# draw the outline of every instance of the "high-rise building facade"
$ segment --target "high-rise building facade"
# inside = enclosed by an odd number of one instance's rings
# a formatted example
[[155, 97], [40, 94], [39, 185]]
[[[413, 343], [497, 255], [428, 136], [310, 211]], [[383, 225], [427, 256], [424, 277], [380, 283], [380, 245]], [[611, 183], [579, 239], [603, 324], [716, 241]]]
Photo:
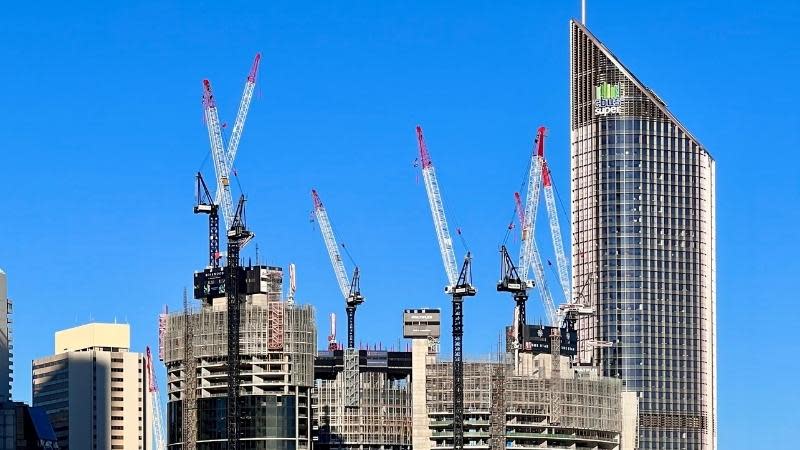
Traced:
[[127, 449], [151, 450], [150, 395], [148, 389], [144, 354], [130, 352], [130, 330], [128, 325], [93, 323], [57, 332], [55, 336], [55, 348], [54, 355], [33, 360], [33, 405], [45, 410], [52, 424], [61, 450], [73, 450]]
[[0, 268], [0, 450], [12, 450], [16, 448], [14, 440], [15, 428], [15, 407], [11, 399], [12, 362], [10, 317], [11, 309], [11, 302], [7, 296], [7, 283], [6, 274]]
[[637, 392], [639, 404], [639, 449], [716, 449], [716, 360], [715, 163], [711, 155], [670, 112], [663, 101], [628, 70], [584, 25], [573, 20], [570, 25], [571, 196], [573, 284], [596, 307], [596, 315], [579, 320], [578, 327], [583, 343], [590, 339], [612, 342], [612, 347], [586, 347], [605, 375], [622, 378], [624, 390]]

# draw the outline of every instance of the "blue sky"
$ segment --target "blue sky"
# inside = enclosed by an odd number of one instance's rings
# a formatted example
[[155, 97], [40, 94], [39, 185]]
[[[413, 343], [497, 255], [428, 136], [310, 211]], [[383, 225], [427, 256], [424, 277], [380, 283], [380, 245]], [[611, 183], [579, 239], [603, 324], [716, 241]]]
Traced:
[[[512, 300], [493, 291], [498, 271], [497, 250], [513, 210], [513, 192], [520, 187], [536, 127], [547, 124], [549, 160], [561, 199], [569, 202], [568, 115], [568, 19], [580, 13], [577, 1], [507, 2], [268, 2], [264, 5], [201, 2], [13, 4], [0, 16], [2, 119], [7, 126], [0, 155], [3, 201], [0, 228], [0, 265], [8, 274], [14, 308], [15, 398], [30, 400], [30, 360], [51, 353], [54, 331], [93, 320], [130, 322], [135, 350], [156, 345], [156, 316], [162, 305], [179, 308], [182, 290], [205, 263], [205, 220], [192, 214], [194, 173], [199, 169], [212, 176], [201, 106], [201, 79], [212, 79], [223, 121], [232, 122], [248, 67], [256, 51], [263, 52], [262, 71], [236, 163], [240, 181], [249, 198], [248, 219], [263, 257], [273, 265], [298, 264], [298, 299], [316, 306], [322, 343], [327, 313], [336, 312], [342, 330], [343, 306], [318, 230], [309, 220], [311, 187], [319, 190], [339, 235], [360, 265], [366, 302], [359, 311], [358, 340], [397, 345], [401, 333], [400, 314], [405, 307], [440, 306], [449, 315], [449, 300], [441, 291], [445, 282], [423, 186], [413, 163], [416, 156], [414, 125], [422, 123], [440, 180], [452, 227], [460, 226], [475, 257], [475, 280], [480, 294], [465, 305], [466, 352], [477, 357], [494, 349], [499, 328], [510, 320]], [[656, 1], [589, 1], [588, 27], [642, 80], [653, 88], [716, 157], [718, 174], [719, 448], [789, 448], [793, 430], [792, 408], [800, 399], [795, 379], [800, 366], [790, 347], [798, 326], [796, 275], [800, 269], [796, 234], [800, 193], [798, 89], [800, 50], [795, 37], [800, 9], [796, 2]], [[769, 433], [751, 433], [754, 420], [771, 424]], [[535, 321], [543, 310], [531, 301], [529, 316]]]

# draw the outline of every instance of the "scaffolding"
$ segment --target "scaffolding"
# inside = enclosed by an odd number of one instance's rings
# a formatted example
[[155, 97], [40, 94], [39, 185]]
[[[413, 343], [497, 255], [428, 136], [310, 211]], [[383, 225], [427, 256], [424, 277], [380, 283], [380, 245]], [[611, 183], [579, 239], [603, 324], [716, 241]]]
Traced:
[[505, 423], [506, 419], [505, 412], [505, 389], [506, 375], [505, 377], [506, 368], [504, 361], [500, 360], [495, 365], [492, 380], [492, 399], [490, 417], [490, 450], [501, 450], [505, 449]]
[[[310, 392], [314, 382], [314, 360], [317, 339], [313, 307], [269, 301], [267, 294], [249, 296], [241, 306], [240, 347], [241, 363], [239, 396], [247, 406], [247, 396], [274, 396], [278, 398], [293, 397], [297, 422], [293, 427], [295, 449], [310, 449], [311, 413]], [[196, 393], [196, 405], [208, 398], [227, 397], [226, 358], [228, 349], [227, 330], [227, 308], [222, 304], [208, 304], [196, 309], [187, 308], [184, 313], [168, 315], [165, 337], [165, 363], [167, 367], [167, 384], [168, 400], [174, 410], [191, 404], [192, 392]], [[181, 449], [185, 435], [187, 448], [192, 436], [205, 434], [196, 429], [191, 433], [184, 433], [192, 430], [182, 424], [181, 432], [171, 431], [169, 449]], [[194, 380], [196, 389], [189, 388]], [[191, 356], [186, 364], [187, 351]]]
[[[182, 417], [182, 424], [184, 447], [185, 450], [196, 450], [196, 423], [197, 419], [196, 408], [196, 393], [197, 385], [196, 362], [193, 351], [194, 321], [194, 316], [190, 315], [189, 306], [188, 294], [186, 289], [184, 289], [183, 296], [183, 320], [184, 340], [186, 344], [183, 349], [184, 383], [185, 400], [183, 404]], [[166, 329], [167, 325], [165, 322], [163, 331], [166, 335]]]
[[[618, 449], [621, 441], [622, 423], [621, 405], [622, 399], [621, 382], [617, 379], [607, 378], [568, 369], [568, 359], [562, 356], [554, 366], [551, 354], [528, 355], [524, 372], [515, 370], [508, 356], [489, 362], [469, 362], [464, 365], [465, 402], [464, 404], [464, 445], [476, 450], [490, 450], [520, 447]], [[452, 378], [450, 362], [440, 362], [428, 365], [427, 402], [433, 448], [445, 450], [453, 447], [452, 420]], [[554, 398], [560, 399], [559, 403], [554, 409]], [[559, 417], [556, 424], [552, 418]]]

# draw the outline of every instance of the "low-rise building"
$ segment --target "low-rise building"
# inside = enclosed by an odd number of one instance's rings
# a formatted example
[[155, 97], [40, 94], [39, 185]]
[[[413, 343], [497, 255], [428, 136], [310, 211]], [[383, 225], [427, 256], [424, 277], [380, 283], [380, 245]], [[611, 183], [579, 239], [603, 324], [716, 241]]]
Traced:
[[33, 406], [45, 410], [51, 422], [61, 450], [128, 449], [151, 450], [150, 398], [143, 354], [130, 351], [130, 327], [126, 324], [92, 323], [57, 332], [55, 336], [54, 355], [35, 359], [32, 372]]

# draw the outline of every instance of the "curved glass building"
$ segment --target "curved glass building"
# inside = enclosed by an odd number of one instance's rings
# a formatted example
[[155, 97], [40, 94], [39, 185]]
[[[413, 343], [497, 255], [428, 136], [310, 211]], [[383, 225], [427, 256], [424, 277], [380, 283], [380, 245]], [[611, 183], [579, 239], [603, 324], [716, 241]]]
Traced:
[[[716, 362], [715, 162], [706, 149], [668, 110], [666, 104], [627, 69], [583, 24], [573, 20], [570, 25], [571, 196], [573, 292], [582, 292], [595, 307], [595, 315], [580, 320], [578, 325], [584, 352], [591, 354], [605, 375], [622, 378], [624, 390], [637, 392], [639, 403], [639, 449], [716, 449]], [[592, 346], [591, 340], [612, 342], [612, 347]]]

